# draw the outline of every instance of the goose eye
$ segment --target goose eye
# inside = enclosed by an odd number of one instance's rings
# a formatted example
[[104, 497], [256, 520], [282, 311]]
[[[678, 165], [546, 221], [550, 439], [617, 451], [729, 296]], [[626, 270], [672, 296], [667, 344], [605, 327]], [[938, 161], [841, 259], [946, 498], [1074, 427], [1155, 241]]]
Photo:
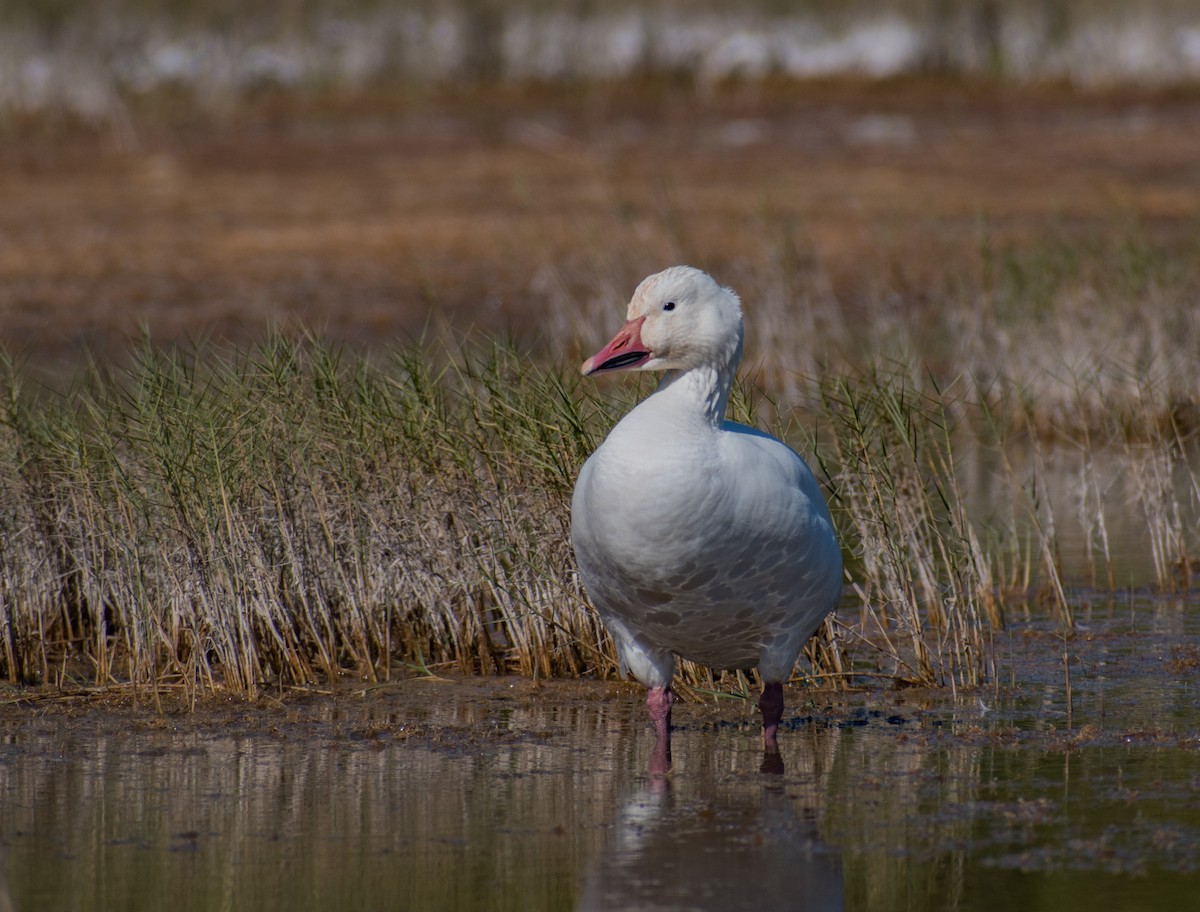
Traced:
[[663, 305], [663, 311], [673, 311], [676, 306], [675, 302], [669, 301]]

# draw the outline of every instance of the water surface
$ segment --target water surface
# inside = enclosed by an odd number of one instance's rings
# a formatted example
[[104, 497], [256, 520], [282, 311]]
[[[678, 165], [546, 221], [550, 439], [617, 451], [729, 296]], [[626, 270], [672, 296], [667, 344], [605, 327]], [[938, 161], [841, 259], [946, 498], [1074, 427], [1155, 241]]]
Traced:
[[997, 643], [1002, 673], [1018, 682], [968, 693], [887, 689], [849, 695], [793, 689], [788, 695], [782, 774], [763, 774], [753, 703], [733, 698], [677, 706], [673, 771], [665, 778], [645, 774], [652, 742], [637, 687], [604, 683], [466, 679], [417, 679], [337, 695], [281, 694], [281, 702], [203, 707], [193, 713], [65, 699], [30, 702], [14, 691], [0, 710], [1, 910], [394, 909], [398, 910], [739, 909], [1169, 909], [1189, 908], [1200, 885], [1200, 722], [1195, 675], [1200, 663], [1200, 622], [1185, 599], [1079, 607], [1080, 630], [1065, 638], [1049, 624], [1017, 623]]

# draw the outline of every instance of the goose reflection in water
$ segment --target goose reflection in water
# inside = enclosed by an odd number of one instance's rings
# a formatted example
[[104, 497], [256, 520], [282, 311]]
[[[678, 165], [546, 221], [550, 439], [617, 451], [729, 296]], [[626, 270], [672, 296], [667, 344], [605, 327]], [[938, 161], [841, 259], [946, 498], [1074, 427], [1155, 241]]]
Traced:
[[741, 910], [802, 910], [812, 912], [843, 909], [843, 873], [839, 855], [818, 837], [813, 813], [802, 808], [788, 796], [782, 780], [773, 778], [717, 786], [714, 794], [676, 797], [676, 784], [668, 777], [652, 776], [620, 806], [607, 846], [584, 884], [577, 911], [621, 909], [636, 912], [679, 910], [734, 912]]

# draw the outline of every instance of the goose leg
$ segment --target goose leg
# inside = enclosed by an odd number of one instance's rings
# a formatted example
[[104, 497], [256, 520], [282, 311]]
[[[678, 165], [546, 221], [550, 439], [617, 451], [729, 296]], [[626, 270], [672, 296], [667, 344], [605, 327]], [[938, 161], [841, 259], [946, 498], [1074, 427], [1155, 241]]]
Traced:
[[671, 707], [674, 700], [674, 695], [669, 686], [651, 688], [647, 694], [646, 703], [655, 730], [656, 742], [649, 766], [649, 773], [666, 773], [671, 767], [670, 733], [671, 721]]
[[761, 696], [758, 703], [763, 719], [763, 747], [765, 752], [778, 754], [777, 731], [784, 711], [783, 682], [764, 682]]

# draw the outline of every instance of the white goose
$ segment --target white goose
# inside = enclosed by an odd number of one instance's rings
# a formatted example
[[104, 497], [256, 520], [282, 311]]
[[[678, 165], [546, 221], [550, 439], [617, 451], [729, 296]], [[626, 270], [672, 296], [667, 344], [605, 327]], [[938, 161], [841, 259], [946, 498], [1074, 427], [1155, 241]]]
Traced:
[[783, 712], [783, 687], [804, 644], [839, 600], [843, 564], [828, 509], [809, 467], [791, 448], [767, 434], [723, 419], [731, 387], [742, 354], [743, 326], [738, 296], [698, 269], [680, 265], [643, 279], [630, 300], [626, 323], [609, 343], [581, 366], [585, 375], [624, 369], [666, 371], [656, 391], [623, 418], [583, 466], [573, 494], [572, 540], [583, 583], [616, 643], [622, 668], [648, 688], [647, 704], [658, 738], [650, 769], [662, 772], [670, 766], [671, 685], [676, 655], [716, 668], [758, 668], [762, 682], [763, 746], [768, 755], [778, 753], [776, 734]]

